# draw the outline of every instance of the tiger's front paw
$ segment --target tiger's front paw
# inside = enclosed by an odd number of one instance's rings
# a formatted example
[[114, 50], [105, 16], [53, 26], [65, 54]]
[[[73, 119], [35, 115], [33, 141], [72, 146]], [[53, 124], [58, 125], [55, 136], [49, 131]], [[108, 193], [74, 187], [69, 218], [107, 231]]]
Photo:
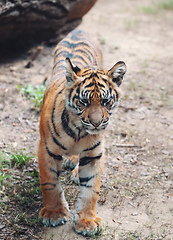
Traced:
[[79, 177], [78, 168], [79, 170], [78, 163], [74, 169], [73, 168], [72, 174], [70, 178], [70, 180], [77, 184], [79, 184]]
[[74, 228], [76, 232], [83, 235], [84, 236], [90, 236], [99, 235], [99, 234], [101, 231], [103, 227], [103, 222], [102, 224], [101, 218], [97, 217], [94, 219], [81, 219], [75, 224]]
[[47, 227], [56, 227], [56, 226], [65, 224], [67, 220], [68, 211], [67, 210], [63, 208], [56, 210], [48, 210], [44, 207], [40, 210], [39, 214], [39, 218], [43, 224]]

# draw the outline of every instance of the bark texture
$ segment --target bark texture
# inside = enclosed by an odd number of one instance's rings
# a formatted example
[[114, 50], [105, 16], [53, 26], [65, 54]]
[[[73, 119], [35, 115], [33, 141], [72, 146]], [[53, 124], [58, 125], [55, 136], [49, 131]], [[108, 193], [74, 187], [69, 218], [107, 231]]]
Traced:
[[54, 38], [59, 38], [60, 40], [62, 34], [65, 34], [74, 29], [81, 21], [83, 15], [87, 13], [97, 0], [9, 0], [0, 0], [0, 44], [11, 44], [22, 41], [24, 43], [30, 41], [39, 41], [37, 40], [47, 41]]

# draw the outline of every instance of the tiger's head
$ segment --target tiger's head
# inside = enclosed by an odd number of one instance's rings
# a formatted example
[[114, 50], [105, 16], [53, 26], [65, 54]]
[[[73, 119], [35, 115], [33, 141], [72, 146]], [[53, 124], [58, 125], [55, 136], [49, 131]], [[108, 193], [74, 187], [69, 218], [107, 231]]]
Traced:
[[76, 113], [79, 117], [82, 125], [89, 134], [97, 134], [106, 128], [109, 122], [110, 115], [112, 114], [113, 109], [117, 106], [120, 99], [120, 91], [119, 87], [121, 84], [124, 75], [126, 71], [126, 66], [124, 62], [120, 61], [115, 64], [110, 70], [100, 70], [92, 68], [87, 68], [81, 69], [72, 63], [69, 58], [66, 58], [66, 79], [67, 79], [65, 100], [67, 109], [69, 108]]

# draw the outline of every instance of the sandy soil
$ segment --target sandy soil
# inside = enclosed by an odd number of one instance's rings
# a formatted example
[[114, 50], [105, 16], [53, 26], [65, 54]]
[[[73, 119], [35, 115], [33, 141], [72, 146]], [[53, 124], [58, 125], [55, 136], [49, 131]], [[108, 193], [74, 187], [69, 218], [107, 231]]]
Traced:
[[[120, 106], [116, 109], [106, 133], [106, 156], [105, 168], [102, 179], [101, 191], [97, 207], [98, 215], [102, 217], [105, 223], [105, 229], [99, 239], [173, 239], [173, 83], [172, 79], [173, 71], [173, 33], [172, 29], [173, 23], [172, 12], [168, 10], [159, 10], [153, 14], [147, 13], [143, 10], [145, 6], [155, 7], [153, 0], [140, 1], [134, 0], [130, 1], [126, 0], [117, 1], [111, 0], [99, 0], [89, 13], [85, 16], [79, 28], [88, 31], [100, 42], [103, 50], [105, 68], [110, 68], [119, 60], [125, 61], [128, 69], [122, 85], [123, 98]], [[1, 112], [0, 119], [0, 146], [2, 150], [9, 148], [18, 149], [25, 149], [29, 152], [36, 153], [38, 141], [38, 127], [39, 115], [29, 109], [30, 103], [16, 88], [17, 84], [24, 86], [28, 83], [35, 85], [42, 84], [45, 78], [50, 78], [53, 61], [53, 53], [54, 47], [45, 47], [34, 62], [34, 66], [28, 69], [24, 67], [35, 48], [31, 50], [21, 58], [4, 64], [0, 65], [1, 80], [0, 94], [1, 98], [0, 105]], [[75, 203], [75, 199], [72, 204], [68, 222], [63, 226], [52, 228], [44, 229], [44, 233], [40, 239], [50, 240], [65, 239], [85, 239], [73, 231], [72, 215]]]

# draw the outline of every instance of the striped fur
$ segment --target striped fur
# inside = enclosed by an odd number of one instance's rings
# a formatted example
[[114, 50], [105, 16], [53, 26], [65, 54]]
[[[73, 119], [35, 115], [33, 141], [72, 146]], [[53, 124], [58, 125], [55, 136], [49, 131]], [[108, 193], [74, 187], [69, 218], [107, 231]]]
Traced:
[[104, 131], [108, 124], [110, 115], [118, 103], [120, 96], [119, 86], [126, 71], [126, 67], [124, 62], [118, 62], [108, 71], [103, 69], [102, 64], [102, 55], [96, 43], [85, 32], [78, 30], [74, 30], [56, 46], [52, 78], [48, 85], [44, 96], [40, 122], [40, 141], [38, 150], [38, 154], [40, 177], [40, 181], [44, 202], [44, 206], [39, 215], [43, 223], [48, 226], [56, 226], [66, 223], [68, 212], [68, 206], [66, 201], [60, 184], [59, 177], [62, 166], [63, 156], [68, 155], [79, 155], [79, 163], [74, 171], [79, 176], [80, 190], [80, 194], [74, 216], [75, 230], [84, 235], [92, 235], [97, 233], [100, 220], [96, 215], [96, 210], [95, 208], [100, 189], [100, 184], [104, 161], [104, 149], [103, 145], [104, 139]]

